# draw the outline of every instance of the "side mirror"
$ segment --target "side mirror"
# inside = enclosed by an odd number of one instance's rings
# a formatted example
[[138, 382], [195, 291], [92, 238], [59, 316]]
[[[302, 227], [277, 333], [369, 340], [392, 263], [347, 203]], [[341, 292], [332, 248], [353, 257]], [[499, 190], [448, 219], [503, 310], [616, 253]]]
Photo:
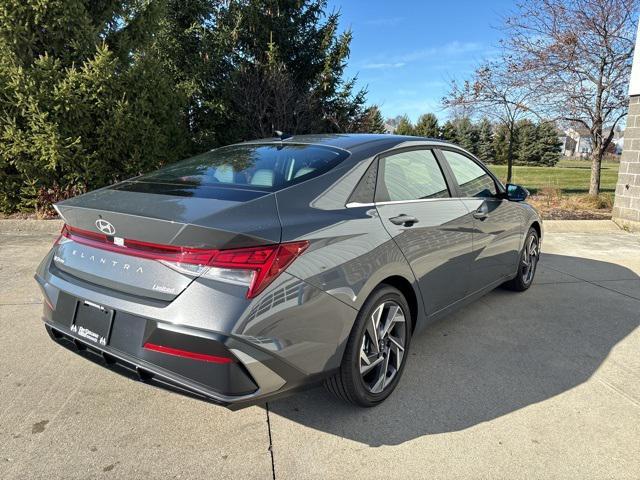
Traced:
[[514, 184], [506, 184], [506, 198], [510, 201], [520, 202], [524, 201], [528, 198], [530, 194], [528, 190], [520, 185]]

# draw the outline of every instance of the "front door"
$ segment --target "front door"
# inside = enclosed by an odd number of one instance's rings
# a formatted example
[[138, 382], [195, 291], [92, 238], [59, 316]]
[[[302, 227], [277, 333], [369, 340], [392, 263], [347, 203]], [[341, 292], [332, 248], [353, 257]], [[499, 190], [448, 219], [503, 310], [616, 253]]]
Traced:
[[410, 265], [419, 284], [427, 312], [433, 314], [464, 297], [468, 287], [469, 272], [472, 262], [472, 237], [473, 219], [462, 201], [452, 197], [438, 160], [431, 149], [412, 149], [393, 153], [380, 159], [376, 192], [376, 206], [384, 227], [394, 239]]
[[518, 262], [523, 220], [521, 210], [511, 202], [503, 198], [496, 182], [480, 163], [460, 152], [443, 149], [441, 152], [450, 168], [456, 183], [457, 194], [474, 218], [473, 252], [474, 260], [470, 278], [470, 293], [478, 291], [515, 273]]

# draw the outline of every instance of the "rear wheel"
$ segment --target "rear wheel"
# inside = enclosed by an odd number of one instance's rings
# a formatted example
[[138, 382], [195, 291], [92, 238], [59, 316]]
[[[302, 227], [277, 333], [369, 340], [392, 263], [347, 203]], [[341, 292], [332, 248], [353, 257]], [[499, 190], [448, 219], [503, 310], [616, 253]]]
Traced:
[[407, 301], [400, 291], [390, 286], [384, 285], [374, 291], [362, 307], [350, 335], [339, 372], [327, 380], [326, 385], [329, 390], [341, 399], [363, 407], [372, 407], [384, 401], [394, 390], [402, 374], [410, 342], [411, 326], [411, 316]]
[[505, 287], [514, 291], [525, 291], [532, 285], [540, 255], [540, 246], [538, 233], [534, 228], [530, 228], [526, 237], [523, 248], [521, 252], [517, 274], [515, 278], [504, 284]]

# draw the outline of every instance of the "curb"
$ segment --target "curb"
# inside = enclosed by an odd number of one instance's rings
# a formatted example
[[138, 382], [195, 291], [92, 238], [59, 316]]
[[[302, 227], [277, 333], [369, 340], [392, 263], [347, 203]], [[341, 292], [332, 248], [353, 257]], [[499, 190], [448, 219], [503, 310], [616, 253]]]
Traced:
[[545, 220], [543, 223], [543, 229], [545, 233], [620, 233], [625, 232], [616, 223], [611, 220]]
[[62, 221], [57, 219], [49, 220], [21, 219], [0, 219], [0, 234], [20, 234], [24, 235], [41, 234], [48, 234], [55, 235], [60, 233], [63, 223]]

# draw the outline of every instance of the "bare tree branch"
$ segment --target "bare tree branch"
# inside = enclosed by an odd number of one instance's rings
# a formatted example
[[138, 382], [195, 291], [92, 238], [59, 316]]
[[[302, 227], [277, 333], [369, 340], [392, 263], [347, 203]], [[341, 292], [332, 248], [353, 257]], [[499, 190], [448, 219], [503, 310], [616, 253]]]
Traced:
[[464, 81], [461, 85], [455, 79], [451, 81], [448, 95], [441, 100], [444, 108], [464, 111], [487, 117], [504, 126], [509, 133], [508, 142], [507, 165], [507, 182], [510, 182], [512, 177], [514, 137], [515, 128], [518, 121], [528, 116], [540, 117], [532, 105], [537, 95], [536, 89], [531, 87], [531, 80], [523, 73], [514, 74], [510, 57], [504, 56], [501, 60], [485, 63], [476, 70], [471, 80]]
[[525, 75], [535, 82], [530, 86], [539, 93], [533, 108], [545, 117], [584, 126], [589, 132], [593, 146], [591, 179], [589, 193], [599, 194], [601, 161], [613, 138], [614, 127], [625, 117], [628, 102], [627, 91], [633, 53], [639, 0], [531, 0], [519, 4], [516, 12], [505, 20], [507, 39], [502, 43], [513, 61], [514, 74]]

